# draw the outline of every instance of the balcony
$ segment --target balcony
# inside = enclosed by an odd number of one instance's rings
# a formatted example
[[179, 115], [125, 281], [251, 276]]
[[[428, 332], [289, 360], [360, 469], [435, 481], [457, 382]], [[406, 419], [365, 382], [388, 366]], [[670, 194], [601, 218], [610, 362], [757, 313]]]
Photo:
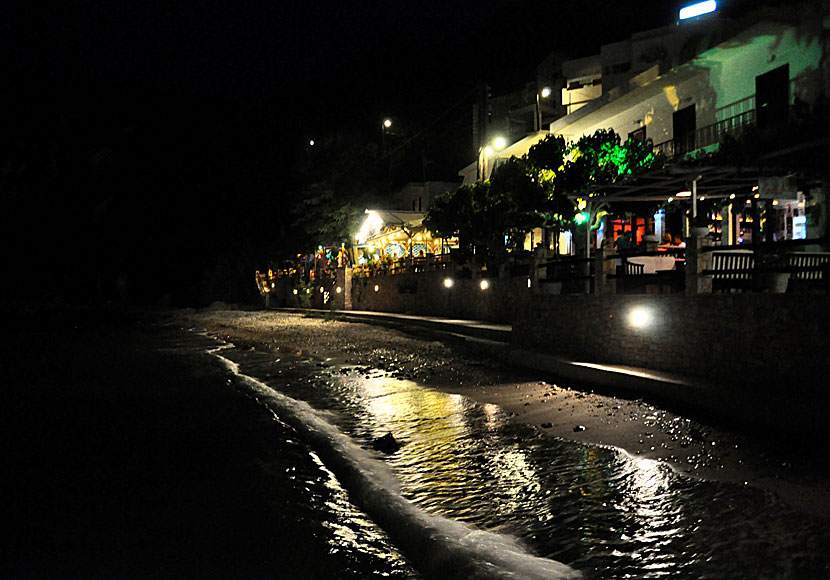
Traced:
[[721, 108], [715, 112], [718, 121], [710, 125], [698, 129], [691, 133], [654, 145], [654, 151], [661, 153], [668, 158], [680, 156], [718, 144], [727, 135], [736, 136], [756, 125], [755, 95], [746, 98]]

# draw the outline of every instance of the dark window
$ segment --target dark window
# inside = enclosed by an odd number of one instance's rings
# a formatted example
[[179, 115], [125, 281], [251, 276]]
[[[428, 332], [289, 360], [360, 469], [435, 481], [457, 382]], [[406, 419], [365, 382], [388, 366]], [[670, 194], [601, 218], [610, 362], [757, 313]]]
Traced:
[[765, 74], [757, 76], [755, 80], [756, 90], [756, 114], [758, 128], [769, 127], [786, 122], [788, 116], [789, 94], [789, 65], [784, 65]]
[[646, 130], [645, 126], [644, 126], [628, 134], [628, 139], [633, 139], [645, 144], [646, 136]]
[[674, 151], [675, 155], [681, 155], [694, 150], [695, 146], [694, 140], [696, 127], [696, 119], [695, 104], [691, 106], [681, 109], [673, 113], [673, 129]]

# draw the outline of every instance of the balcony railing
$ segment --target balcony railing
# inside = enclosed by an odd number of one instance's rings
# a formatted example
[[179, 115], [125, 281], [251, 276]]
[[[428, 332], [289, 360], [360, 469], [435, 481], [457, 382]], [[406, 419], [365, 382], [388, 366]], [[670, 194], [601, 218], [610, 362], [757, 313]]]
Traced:
[[654, 150], [669, 158], [689, 153], [706, 147], [720, 143], [724, 136], [730, 135], [735, 136], [749, 128], [755, 126], [756, 120], [755, 110], [751, 109], [722, 120], [677, 138], [654, 145]]

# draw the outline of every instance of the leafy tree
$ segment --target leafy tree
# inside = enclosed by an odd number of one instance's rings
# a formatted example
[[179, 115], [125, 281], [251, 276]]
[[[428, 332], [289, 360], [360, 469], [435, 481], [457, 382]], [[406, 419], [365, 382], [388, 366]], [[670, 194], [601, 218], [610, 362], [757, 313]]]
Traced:
[[528, 170], [533, 172], [536, 178], [545, 190], [545, 200], [541, 207], [541, 215], [546, 226], [557, 228], [573, 217], [573, 206], [567, 198], [568, 191], [564, 173], [569, 148], [564, 138], [560, 136], [549, 135], [544, 139], [531, 147], [526, 157], [528, 165]]
[[474, 206], [473, 199], [486, 196], [489, 189], [489, 182], [477, 182], [462, 186], [452, 193], [448, 192], [436, 198], [427, 212], [423, 224], [432, 232], [444, 238], [458, 237], [461, 249], [464, 254], [476, 239], [476, 224], [474, 224]]
[[[495, 169], [489, 181], [470, 184], [437, 199], [427, 214], [424, 223], [431, 230], [444, 237], [458, 236], [463, 247], [472, 244], [486, 249], [489, 257], [496, 264], [502, 264], [507, 256], [507, 250], [519, 247], [527, 231], [539, 226], [552, 227], [555, 231], [575, 224], [576, 212], [588, 208], [595, 215], [602, 203], [598, 189], [602, 186], [620, 182], [628, 177], [659, 166], [664, 160], [651, 152], [651, 144], [630, 139], [621, 145], [619, 136], [612, 130], [600, 130], [569, 145], [562, 137], [548, 136], [531, 148], [525, 157], [508, 159]], [[596, 197], [591, 205], [585, 200]]]

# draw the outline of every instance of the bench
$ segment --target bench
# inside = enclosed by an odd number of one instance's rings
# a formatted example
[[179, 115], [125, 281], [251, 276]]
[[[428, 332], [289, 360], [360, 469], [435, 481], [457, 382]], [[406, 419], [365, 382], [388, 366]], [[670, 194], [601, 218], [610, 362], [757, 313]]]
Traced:
[[787, 286], [787, 292], [807, 292], [814, 291], [827, 286], [826, 272], [830, 272], [830, 253], [823, 252], [799, 253], [787, 254], [786, 269], [789, 273], [789, 278]]
[[711, 268], [703, 271], [703, 274], [712, 275], [712, 292], [729, 292], [736, 291], [743, 292], [752, 291], [754, 286], [755, 256], [751, 251], [727, 251], [719, 252], [712, 252]]

